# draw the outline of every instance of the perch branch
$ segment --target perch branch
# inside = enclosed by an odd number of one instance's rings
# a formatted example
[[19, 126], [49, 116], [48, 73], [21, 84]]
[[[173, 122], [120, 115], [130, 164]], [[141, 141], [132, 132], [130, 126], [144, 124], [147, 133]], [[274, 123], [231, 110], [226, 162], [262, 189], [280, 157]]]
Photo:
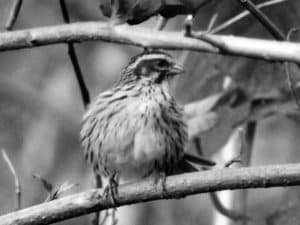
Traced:
[[21, 208], [21, 186], [19, 180], [19, 179], [16, 172], [14, 167], [5, 150], [2, 150], [2, 154], [3, 158], [8, 166], [9, 169], [14, 179], [15, 186], [16, 202], [16, 208], [17, 210]]
[[77, 42], [99, 40], [142, 47], [161, 48], [175, 50], [187, 50], [232, 55], [236, 55], [261, 59], [272, 61], [287, 61], [300, 63], [300, 44], [284, 41], [280, 42], [276, 41], [221, 35], [206, 34], [205, 36], [210, 39], [210, 41], [219, 43], [223, 48], [218, 48], [204, 41], [193, 39], [195, 38], [183, 37], [183, 32], [157, 31], [146, 29], [121, 25], [112, 27], [108, 23], [98, 22], [84, 22], [82, 23], [74, 23], [66, 25], [61, 25], [44, 27], [8, 32], [4, 32], [0, 34], [0, 51], [4, 51], [23, 48], [31, 48], [44, 45], [72, 42]]
[[189, 173], [167, 177], [165, 188], [158, 184], [155, 185], [152, 179], [147, 179], [140, 182], [128, 185], [120, 185], [116, 199], [116, 206], [111, 202], [110, 198], [102, 198], [100, 189], [93, 189], [77, 194], [65, 197], [4, 215], [0, 217], [0, 225], [8, 225], [15, 224], [22, 225], [45, 224], [49, 224], [79, 216], [97, 211], [124, 205], [161, 199], [180, 198], [195, 194], [217, 191], [228, 189], [263, 188], [281, 186], [285, 186], [300, 185], [300, 164], [288, 164], [284, 165], [278, 165], [258, 167], [218, 169], [193, 173]]

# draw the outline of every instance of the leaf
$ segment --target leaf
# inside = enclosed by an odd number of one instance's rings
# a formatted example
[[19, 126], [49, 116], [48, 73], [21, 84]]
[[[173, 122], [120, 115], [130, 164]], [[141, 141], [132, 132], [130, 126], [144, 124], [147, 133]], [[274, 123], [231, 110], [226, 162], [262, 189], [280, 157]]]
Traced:
[[37, 174], [33, 174], [32, 176], [34, 176], [32, 177], [40, 181], [45, 189], [48, 193], [51, 193], [53, 189], [53, 185], [44, 178]]
[[47, 199], [47, 201], [51, 201], [55, 199], [58, 199], [62, 194], [78, 185], [79, 184], [72, 184], [67, 181], [66, 181], [57, 188], [51, 193], [50, 194]]
[[210, 2], [213, 2], [210, 0], [166, 0], [164, 5], [162, 9], [160, 9], [159, 14], [166, 18], [170, 18], [175, 16], [177, 15], [192, 14], [196, 13], [198, 9]]
[[184, 112], [187, 117], [187, 118], [194, 117], [198, 114], [202, 114], [209, 111], [214, 110], [223, 105], [229, 105], [233, 107], [242, 104], [246, 101], [247, 101], [247, 98], [240, 88], [236, 87], [229, 89], [219, 93], [213, 94], [199, 101], [192, 102], [185, 105], [184, 108]]
[[193, 139], [195, 137], [199, 136], [200, 133], [207, 131], [212, 128], [214, 127], [218, 120], [218, 116], [217, 113], [213, 112], [207, 112], [203, 114], [188, 120], [187, 124], [188, 126], [188, 136], [189, 140]]
[[127, 22], [129, 25], [138, 24], [146, 20], [155, 15], [159, 14], [167, 18], [173, 17], [177, 15], [189, 14], [194, 13], [201, 7], [211, 1], [205, 0], [157, 0], [153, 1], [147, 0], [114, 0], [116, 1], [108, 0], [101, 0], [99, 6], [104, 16], [112, 18], [110, 19], [118, 24]]
[[187, 120], [188, 130], [188, 135], [190, 140], [197, 136], [201, 133], [209, 130], [215, 126], [218, 120], [219, 115], [215, 111], [219, 107], [223, 105], [231, 105], [233, 99], [235, 104], [237, 99], [238, 99], [237, 95], [240, 95], [240, 89], [232, 89], [227, 91], [226, 91], [209, 96], [199, 101], [193, 102], [185, 105], [184, 110], [185, 116]]
[[185, 105], [184, 108], [185, 115], [189, 118], [194, 117], [198, 114], [204, 114], [208, 112], [214, 108], [217, 103], [220, 99], [222, 95], [223, 94], [217, 93], [219, 94], [212, 95], [199, 101], [193, 102]]
[[142, 22], [146, 20], [152, 16], [158, 14], [158, 12], [162, 6], [162, 0], [153, 1], [145, 0], [114, 0], [116, 1], [101, 0], [99, 7], [105, 17], [110, 17], [113, 22], [118, 24], [119, 23], [123, 23], [127, 22], [129, 24], [137, 24]]

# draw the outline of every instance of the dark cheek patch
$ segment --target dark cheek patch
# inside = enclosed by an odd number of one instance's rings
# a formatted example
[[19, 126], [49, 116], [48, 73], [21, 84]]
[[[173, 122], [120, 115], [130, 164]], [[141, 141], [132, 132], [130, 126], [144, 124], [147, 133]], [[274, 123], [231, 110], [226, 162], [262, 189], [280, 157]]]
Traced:
[[164, 80], [166, 75], [165, 72], [161, 72], [157, 78], [155, 79], [155, 83], [160, 83]]

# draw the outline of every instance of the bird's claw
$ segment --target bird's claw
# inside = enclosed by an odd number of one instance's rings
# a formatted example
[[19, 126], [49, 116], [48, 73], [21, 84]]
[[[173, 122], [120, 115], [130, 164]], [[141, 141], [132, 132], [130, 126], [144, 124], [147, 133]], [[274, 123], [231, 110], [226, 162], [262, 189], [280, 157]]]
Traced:
[[160, 181], [160, 184], [161, 182], [163, 192], [167, 192], [166, 187], [166, 180], [167, 178], [166, 173], [162, 172], [155, 174], [154, 179], [154, 183], [156, 187]]
[[103, 192], [103, 196], [104, 198], [108, 198], [108, 197], [110, 198], [112, 203], [115, 205], [116, 205], [116, 197], [118, 194], [118, 183], [116, 179], [114, 178], [116, 177], [115, 174], [113, 176], [109, 177], [109, 179], [108, 183], [104, 189]]

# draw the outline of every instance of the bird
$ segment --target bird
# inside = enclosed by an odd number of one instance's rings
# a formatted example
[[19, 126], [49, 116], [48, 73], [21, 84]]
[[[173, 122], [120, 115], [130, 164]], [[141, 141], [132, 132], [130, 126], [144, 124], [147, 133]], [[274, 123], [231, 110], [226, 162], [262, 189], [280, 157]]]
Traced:
[[129, 62], [122, 72], [119, 80], [112, 88], [97, 95], [91, 103], [83, 116], [80, 137], [84, 152], [85, 157], [91, 164], [95, 173], [109, 180], [109, 186], [116, 182], [118, 185], [120, 179], [124, 183], [135, 181], [152, 176], [153, 176], [157, 182], [157, 178], [164, 177], [172, 172], [184, 155], [184, 150], [188, 137], [186, 124], [183, 113], [183, 108], [172, 95], [170, 91], [169, 82], [177, 75], [184, 73], [183, 67], [177, 63], [175, 59], [165, 51], [159, 50], [147, 50], [131, 58]]

